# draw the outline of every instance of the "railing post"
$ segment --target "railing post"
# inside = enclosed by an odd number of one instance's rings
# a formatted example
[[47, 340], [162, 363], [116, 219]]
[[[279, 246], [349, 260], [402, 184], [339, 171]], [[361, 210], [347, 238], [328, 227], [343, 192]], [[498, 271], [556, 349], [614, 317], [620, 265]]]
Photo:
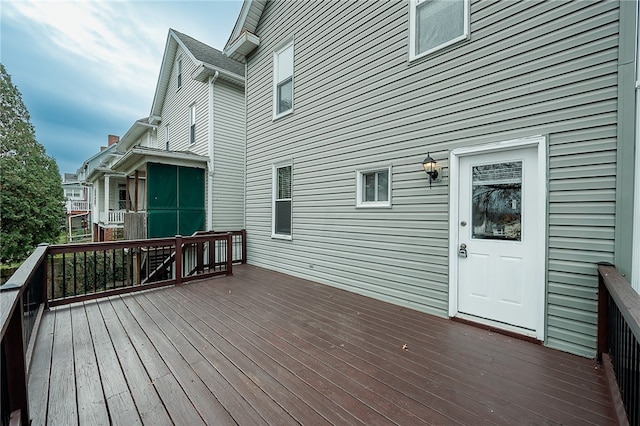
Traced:
[[[47, 248], [46, 254], [45, 252], [44, 258], [40, 267], [42, 270], [42, 302], [44, 306], [44, 310], [49, 310], [48, 285], [48, 280], [50, 271], [49, 270], [49, 253]], [[42, 243], [37, 246], [44, 246], [48, 247], [49, 245], [46, 243]], [[50, 278], [53, 280], [53, 277]]]
[[242, 259], [241, 263], [244, 264], [248, 263], [247, 262], [247, 258], [246, 251], [247, 246], [246, 233], [246, 229], [242, 229], [241, 232], [241, 236], [242, 240], [241, 245], [242, 243]]
[[2, 341], [5, 356], [7, 380], [9, 391], [9, 403], [10, 413], [20, 409], [21, 420], [21, 424], [25, 426], [29, 425], [29, 419], [26, 366], [25, 359], [25, 347], [23, 325], [23, 304], [22, 297], [19, 297], [18, 302], [9, 320], [5, 334]]
[[603, 279], [602, 274], [598, 268], [598, 304], [597, 327], [597, 361], [601, 364], [603, 353], [608, 353], [609, 315], [609, 294]]
[[183, 256], [182, 247], [183, 243], [181, 235], [176, 235], [175, 239], [176, 249], [175, 247], [176, 253], [175, 257], [176, 271], [176, 285], [180, 285], [182, 283], [183, 273]]
[[228, 232], [227, 235], [226, 259], [226, 275], [233, 275], [232, 269], [233, 259], [233, 252], [232, 248], [233, 240], [233, 234], [230, 232]]

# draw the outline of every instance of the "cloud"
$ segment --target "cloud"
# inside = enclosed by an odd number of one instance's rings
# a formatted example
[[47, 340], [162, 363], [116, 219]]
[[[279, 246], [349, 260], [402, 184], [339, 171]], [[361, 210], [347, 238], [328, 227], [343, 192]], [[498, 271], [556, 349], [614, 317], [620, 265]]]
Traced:
[[139, 11], [143, 11], [145, 3], [136, 4], [125, 2], [88, 1], [20, 1], [4, 3], [5, 17], [21, 23], [40, 35], [40, 43], [45, 44], [44, 48], [55, 50], [60, 55], [69, 55], [68, 61], [85, 73], [90, 74], [102, 84], [116, 88], [121, 87], [123, 82], [137, 82], [129, 88], [142, 93], [154, 89], [155, 81], [148, 78], [136, 81], [136, 77], [157, 74], [158, 63], [157, 52], [162, 50], [167, 29], [154, 30], [145, 23]]
[[143, 1], [87, 0], [81, 1], [1, 0], [1, 59], [22, 95], [36, 129], [38, 139], [58, 162], [61, 172], [73, 171], [104, 145], [108, 134], [123, 135], [135, 121], [149, 114], [169, 28], [173, 28], [221, 50], [232, 29], [242, 4], [241, 0], [227, 1]]

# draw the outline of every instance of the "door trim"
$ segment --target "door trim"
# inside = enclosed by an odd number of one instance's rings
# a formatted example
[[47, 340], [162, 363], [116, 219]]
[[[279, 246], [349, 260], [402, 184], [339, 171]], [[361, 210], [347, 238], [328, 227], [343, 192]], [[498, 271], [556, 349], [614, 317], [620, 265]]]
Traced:
[[[449, 317], [462, 317], [458, 311], [458, 239], [459, 205], [458, 201], [459, 193], [459, 163], [461, 157], [531, 147], [537, 147], [537, 172], [536, 183], [538, 204], [534, 216], [545, 219], [536, 221], [536, 232], [539, 237], [535, 243], [536, 261], [534, 281], [541, 283], [538, 294], [537, 324], [534, 338], [543, 341], [545, 337], [546, 287], [546, 277], [545, 268], [546, 262], [547, 220], [547, 188], [548, 184], [547, 171], [547, 138], [541, 135], [529, 137], [504, 141], [483, 145], [458, 148], [451, 151], [449, 162], [450, 193], [449, 244]], [[490, 325], [496, 325], [491, 320], [483, 321], [475, 321]], [[517, 327], [503, 326], [508, 331], [517, 331]], [[531, 330], [522, 330], [522, 334], [531, 336]]]

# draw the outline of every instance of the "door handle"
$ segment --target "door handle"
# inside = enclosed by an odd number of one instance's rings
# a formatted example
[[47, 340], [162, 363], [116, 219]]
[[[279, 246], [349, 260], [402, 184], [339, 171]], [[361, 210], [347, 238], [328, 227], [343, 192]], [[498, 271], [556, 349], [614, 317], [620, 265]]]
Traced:
[[467, 258], [467, 247], [465, 243], [461, 243], [460, 245], [459, 252], [459, 257]]

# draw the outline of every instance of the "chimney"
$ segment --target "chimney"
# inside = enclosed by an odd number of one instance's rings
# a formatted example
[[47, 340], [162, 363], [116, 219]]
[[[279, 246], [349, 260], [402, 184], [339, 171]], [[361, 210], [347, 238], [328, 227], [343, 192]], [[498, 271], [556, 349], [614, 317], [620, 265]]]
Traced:
[[119, 142], [119, 136], [112, 135], [108, 135], [108, 146], [110, 146], [118, 142]]

